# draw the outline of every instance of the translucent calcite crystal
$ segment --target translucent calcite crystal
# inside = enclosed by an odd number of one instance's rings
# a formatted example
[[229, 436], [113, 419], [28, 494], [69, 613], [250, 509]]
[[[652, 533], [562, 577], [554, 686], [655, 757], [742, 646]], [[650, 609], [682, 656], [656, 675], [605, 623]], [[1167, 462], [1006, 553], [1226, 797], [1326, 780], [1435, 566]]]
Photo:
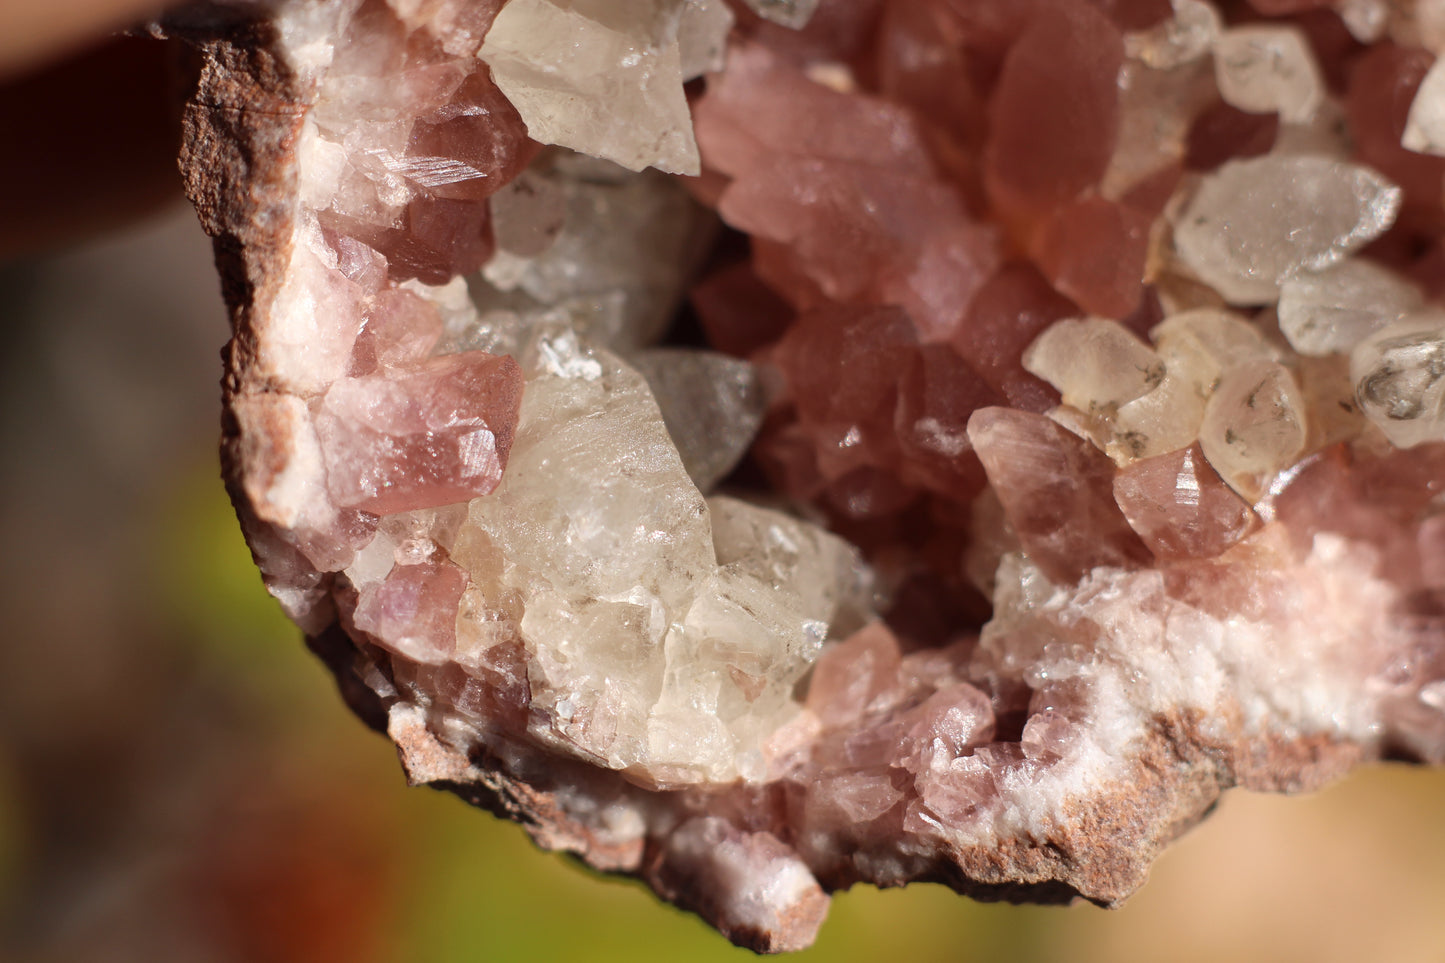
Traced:
[[766, 407], [761, 381], [754, 365], [713, 352], [681, 349], [655, 348], [638, 352], [631, 358], [633, 367], [647, 380], [672, 440], [692, 481], [702, 492], [709, 492], [737, 466], [759, 430]]
[[1411, 318], [1385, 328], [1359, 344], [1351, 354], [1350, 370], [1357, 387], [1357, 397], [1362, 411], [1397, 447], [1408, 448], [1423, 443], [1445, 441], [1445, 315], [1435, 313]]
[[1295, 351], [1303, 355], [1318, 356], [1347, 352], [1368, 335], [1422, 306], [1422, 293], [1418, 286], [1396, 273], [1364, 259], [1349, 259], [1327, 270], [1298, 275], [1282, 284], [1278, 310], [1280, 330]]
[[1414, 152], [1439, 155], [1445, 152], [1445, 117], [1442, 113], [1442, 104], [1445, 100], [1445, 74], [1437, 61], [1424, 76], [1412, 102], [1400, 146]]
[[1368, 168], [1312, 156], [1270, 156], [1231, 162], [1205, 178], [1176, 219], [1174, 240], [1181, 263], [1233, 304], [1262, 304], [1277, 299], [1280, 284], [1295, 273], [1326, 269], [1384, 232], [1392, 224], [1401, 204], [1401, 190]]
[[982, 898], [1116, 904], [1142, 884], [1153, 856], [1231, 786], [1291, 791], [1318, 787], [1360, 762], [1385, 757], [1445, 763], [1445, 313], [1445, 158], [1436, 155], [1445, 7], [1366, 0], [818, 0], [505, 0], [334, 0], [256, 5], [236, 0], [163, 26], [199, 45], [200, 84], [188, 103], [183, 168], [225, 277], [237, 327], [226, 375], [226, 476], [268, 588], [306, 631], [355, 710], [396, 742], [408, 775], [520, 820], [541, 844], [643, 880], [742, 944], [770, 952], [807, 946], [837, 888], [938, 879]]
[[1246, 26], [1227, 30], [1216, 39], [1213, 46], [1216, 82], [1223, 99], [1234, 107], [1253, 113], [1278, 113], [1285, 123], [1303, 124], [1312, 120], [1324, 97], [1324, 82], [1302, 32], [1296, 28], [1267, 26]]
[[[479, 56], [491, 67], [499, 86], [527, 123], [528, 132], [536, 139], [575, 148], [637, 170], [650, 166], [677, 173], [697, 173], [698, 158], [681, 84], [683, 77], [679, 29], [684, 0], [627, 4], [596, 0], [508, 0], [487, 35]], [[573, 49], [575, 55], [558, 60], [551, 51]]]

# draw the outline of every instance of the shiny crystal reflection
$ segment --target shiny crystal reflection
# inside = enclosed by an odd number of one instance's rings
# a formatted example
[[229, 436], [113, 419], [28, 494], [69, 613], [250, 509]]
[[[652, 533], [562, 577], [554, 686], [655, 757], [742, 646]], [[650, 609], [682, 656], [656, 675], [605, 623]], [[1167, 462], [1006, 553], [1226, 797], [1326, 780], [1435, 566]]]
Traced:
[[[1405, 5], [1342, 4], [1334, 34], [1296, 3], [1255, 1], [1250, 17], [1200, 1], [951, 0], [329, 1], [276, 8], [295, 136], [268, 141], [296, 179], [259, 182], [251, 168], [192, 174], [282, 193], [275, 224], [223, 210], [258, 281], [240, 303], [229, 448], [243, 517], [272, 592], [312, 634], [358, 708], [386, 719], [413, 780], [443, 783], [524, 819], [542, 842], [646, 879], [741, 942], [768, 950], [807, 944], [835, 887], [939, 877], [988, 896], [1122, 900], [1164, 843], [1230, 784], [1285, 790], [1317, 785], [1364, 757], [1445, 758], [1445, 715], [1421, 694], [1444, 677], [1445, 314], [1440, 312], [1445, 88], [1430, 60], [1445, 41]], [[199, 100], [188, 150], [251, 134], [223, 128]], [[662, 344], [682, 309], [709, 346]]]

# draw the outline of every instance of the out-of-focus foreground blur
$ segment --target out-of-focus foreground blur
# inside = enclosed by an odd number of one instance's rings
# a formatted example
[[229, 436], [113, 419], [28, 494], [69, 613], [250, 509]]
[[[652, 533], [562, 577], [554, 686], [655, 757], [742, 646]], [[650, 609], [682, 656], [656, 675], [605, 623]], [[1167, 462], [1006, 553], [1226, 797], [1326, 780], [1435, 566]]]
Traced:
[[[345, 712], [328, 677], [260, 586], [218, 478], [219, 358], [227, 331], [208, 245], [189, 209], [177, 205], [141, 226], [52, 257], [0, 265], [0, 516], [3, 534], [0, 655], [0, 959], [32, 961], [370, 961], [717, 961], [745, 957], [695, 920], [660, 904], [636, 886], [599, 877], [531, 846], [521, 830], [436, 791], [406, 788], [391, 747]], [[1314, 798], [1291, 799], [1230, 794], [1216, 815], [1166, 854], [1149, 885], [1122, 910], [984, 907], [932, 886], [841, 894], [808, 961], [877, 960], [1445, 960], [1445, 773], [1376, 767]]]

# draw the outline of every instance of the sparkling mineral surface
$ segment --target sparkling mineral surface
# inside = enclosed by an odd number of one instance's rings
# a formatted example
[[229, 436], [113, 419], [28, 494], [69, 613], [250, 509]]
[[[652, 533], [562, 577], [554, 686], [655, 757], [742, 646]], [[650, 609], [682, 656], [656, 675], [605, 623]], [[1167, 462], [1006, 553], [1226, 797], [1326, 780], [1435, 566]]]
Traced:
[[227, 353], [224, 470], [267, 587], [308, 635], [355, 712], [396, 741], [407, 774], [522, 822], [539, 843], [645, 882], [745, 946], [775, 952], [809, 945], [837, 888], [940, 880], [978, 898], [1116, 904], [1140, 886], [1160, 848], [1207, 813], [1225, 788], [1304, 791], [1373, 759], [1445, 759], [1445, 82], [1440, 4], [1370, 0], [811, 0], [318, 0], [260, 5], [235, 0], [178, 15], [158, 27], [197, 46], [201, 77], [187, 107], [182, 166], [223, 275], [237, 333]]

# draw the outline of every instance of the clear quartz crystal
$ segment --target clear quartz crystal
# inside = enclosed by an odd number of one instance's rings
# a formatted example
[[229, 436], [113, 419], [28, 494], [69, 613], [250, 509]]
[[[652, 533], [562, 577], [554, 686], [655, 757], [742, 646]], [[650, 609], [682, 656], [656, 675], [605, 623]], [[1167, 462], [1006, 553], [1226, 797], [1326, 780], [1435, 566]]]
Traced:
[[1151, 349], [1116, 321], [1088, 318], [1062, 320], [1051, 326], [1030, 345], [1023, 358], [1024, 369], [1049, 382], [1061, 391], [1064, 403], [1081, 411], [1093, 413], [1108, 411], [1142, 396], [1159, 386], [1164, 376], [1164, 364]]
[[765, 411], [765, 398], [756, 368], [749, 362], [708, 350], [673, 348], [644, 349], [629, 357], [629, 363], [647, 379], [670, 435], [692, 480], [702, 492], [709, 492], [737, 465], [758, 431]]
[[1423, 302], [1423, 294], [1417, 286], [1389, 269], [1366, 260], [1352, 258], [1319, 272], [1302, 273], [1283, 282], [1278, 308], [1280, 330], [1297, 352], [1309, 356], [1319, 356], [1348, 351], [1368, 335], [1419, 308]]
[[1379, 331], [1356, 346], [1351, 356], [1350, 374], [1355, 384], [1355, 395], [1362, 412], [1396, 447], [1407, 448], [1433, 441], [1445, 441], [1445, 314], [1431, 312], [1410, 318]]
[[1437, 59], [1426, 74], [1411, 104], [1401, 142], [1406, 149], [1420, 153], [1445, 156], [1445, 61]]
[[1273, 475], [1293, 465], [1304, 446], [1307, 435], [1304, 398], [1294, 378], [1283, 365], [1262, 361], [1227, 370], [1207, 403], [1199, 441], [1208, 462], [1230, 486], [1251, 502], [1261, 496]]
[[1394, 221], [1401, 205], [1402, 191], [1370, 168], [1313, 156], [1270, 156], [1232, 161], [1206, 176], [1175, 218], [1174, 245], [1180, 262], [1232, 304], [1261, 304], [1276, 301], [1282, 281], [1303, 271], [1322, 271], [1384, 232]]
[[[608, 162], [557, 150], [544, 155], [526, 174], [527, 184], [515, 195], [500, 194], [493, 200], [505, 199], [496, 216], [500, 254], [482, 270], [487, 284], [473, 283], [473, 294], [484, 307], [511, 313], [525, 325], [561, 311], [592, 340], [626, 353], [657, 340], [675, 311], [685, 282], [710, 237], [712, 221], [677, 181], [654, 172], [633, 173]], [[468, 344], [469, 332], [451, 331], [454, 342]]]
[[1228, 29], [1213, 44], [1216, 81], [1221, 95], [1226, 102], [1243, 111], [1257, 113], [1277, 112], [1285, 123], [1302, 124], [1311, 120], [1324, 97], [1324, 83], [1304, 35], [1297, 28], [1269, 25], [1251, 25]]
[[492, 226], [499, 253], [519, 260], [541, 255], [554, 243], [568, 222], [568, 191], [563, 182], [556, 178], [544, 176], [534, 168], [526, 171], [491, 197]]
[[1100, 195], [1117, 202], [1147, 178], [1184, 160], [1191, 123], [1198, 112], [1209, 104], [1215, 95], [1209, 65], [1201, 59], [1187, 60], [1176, 66], [1155, 68], [1146, 59], [1128, 59], [1121, 68], [1118, 76], [1119, 130], [1113, 155], [1099, 187]]
[[678, 34], [682, 0], [622, 4], [604, 0], [512, 0], [498, 13], [479, 54], [491, 68], [494, 80], [525, 120], [530, 137], [543, 143], [558, 144], [613, 161], [634, 171], [651, 166], [673, 173], [698, 174], [700, 163], [682, 83], [683, 76]]

